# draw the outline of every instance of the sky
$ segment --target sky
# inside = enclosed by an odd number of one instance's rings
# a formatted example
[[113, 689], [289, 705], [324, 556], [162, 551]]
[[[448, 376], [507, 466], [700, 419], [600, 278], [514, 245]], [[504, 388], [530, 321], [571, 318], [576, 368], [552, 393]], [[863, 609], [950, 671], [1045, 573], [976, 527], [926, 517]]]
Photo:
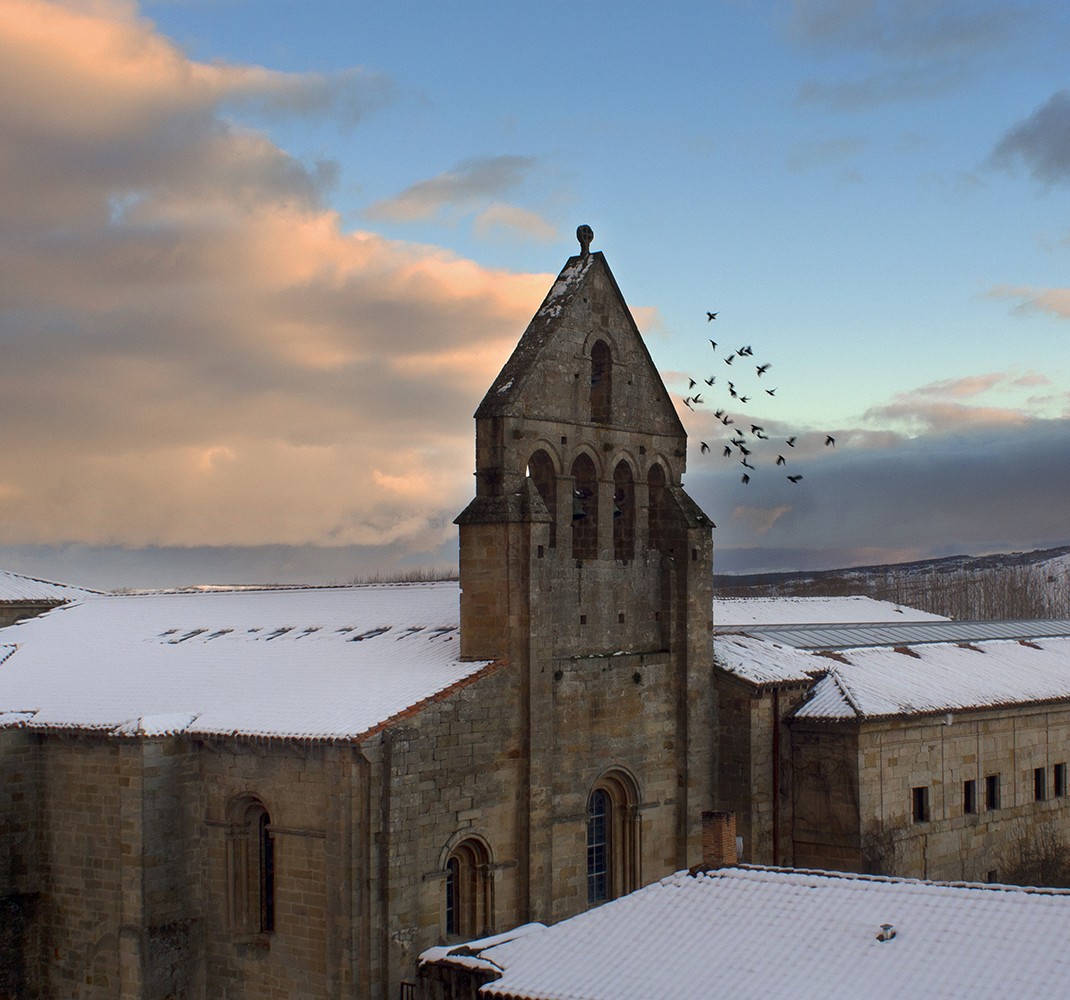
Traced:
[[[1070, 11], [1058, 3], [801, 0], [782, 2], [533, 4], [258, 0], [0, 0], [0, 495], [0, 567], [101, 589], [234, 582], [331, 582], [456, 564], [456, 515], [473, 495], [474, 410], [589, 223], [690, 432], [686, 489], [715, 520], [715, 569], [722, 572], [829, 568], [954, 554], [1033, 549], [1070, 543]], [[767, 433], [746, 471], [715, 408]]]

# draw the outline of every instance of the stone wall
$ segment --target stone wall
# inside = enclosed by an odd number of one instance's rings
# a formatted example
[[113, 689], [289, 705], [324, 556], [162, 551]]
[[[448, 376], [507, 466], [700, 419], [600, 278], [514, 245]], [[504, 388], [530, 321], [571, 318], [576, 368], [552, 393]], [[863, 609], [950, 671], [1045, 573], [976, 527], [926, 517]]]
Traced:
[[[860, 802], [864, 836], [871, 825], [886, 831], [872, 849], [884, 853], [880, 861], [895, 874], [941, 879], [998, 880], [1006, 874], [1028, 829], [1046, 828], [1065, 849], [1070, 846], [1070, 797], [1054, 795], [1054, 765], [1070, 762], [1070, 706], [1024, 706], [988, 712], [955, 713], [904, 724], [902, 720], [863, 726], [859, 738]], [[912, 793], [915, 788], [926, 789], [929, 819], [915, 822]], [[999, 777], [999, 808], [986, 808], [986, 776]], [[964, 782], [976, 781], [976, 812], [964, 811]], [[1046, 787], [1043, 800], [1035, 799], [1034, 769], [1043, 769]]]

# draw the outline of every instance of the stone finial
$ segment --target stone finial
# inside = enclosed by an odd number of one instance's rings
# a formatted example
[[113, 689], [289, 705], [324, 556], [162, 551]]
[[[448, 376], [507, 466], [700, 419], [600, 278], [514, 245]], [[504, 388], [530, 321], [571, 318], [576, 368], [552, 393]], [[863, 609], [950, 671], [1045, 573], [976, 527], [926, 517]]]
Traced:
[[579, 226], [576, 231], [577, 238], [580, 244], [582, 257], [587, 257], [590, 252], [590, 245], [594, 237], [593, 229], [588, 225], [584, 224]]

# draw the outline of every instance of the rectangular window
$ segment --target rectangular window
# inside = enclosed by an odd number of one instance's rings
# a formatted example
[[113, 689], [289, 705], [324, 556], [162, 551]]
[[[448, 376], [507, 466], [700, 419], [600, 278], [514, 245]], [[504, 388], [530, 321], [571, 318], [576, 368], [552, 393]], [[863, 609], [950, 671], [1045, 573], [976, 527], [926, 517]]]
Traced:
[[1043, 767], [1034, 769], [1034, 801], [1045, 801], [1047, 798], [1047, 779], [1046, 768]]
[[912, 814], [914, 823], [921, 823], [929, 821], [930, 817], [929, 806], [929, 789], [926, 785], [921, 787], [916, 787], [912, 789]]
[[986, 810], [996, 810], [1000, 808], [1000, 774], [986, 775], [985, 782], [985, 806]]
[[977, 781], [972, 779], [964, 781], [963, 788], [963, 810], [964, 814], [976, 814], [978, 810], [977, 807]]
[[1058, 763], [1054, 765], [1054, 787], [1053, 792], [1055, 797], [1063, 797], [1067, 795], [1067, 763]]

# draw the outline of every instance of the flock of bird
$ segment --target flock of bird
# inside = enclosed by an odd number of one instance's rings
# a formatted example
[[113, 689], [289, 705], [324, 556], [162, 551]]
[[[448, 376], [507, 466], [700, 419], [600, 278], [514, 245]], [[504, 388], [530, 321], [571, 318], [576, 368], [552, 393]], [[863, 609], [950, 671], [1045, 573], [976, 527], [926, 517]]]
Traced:
[[[777, 451], [776, 457], [769, 463], [784, 470], [787, 480], [796, 485], [804, 476], [794, 470], [792, 452], [798, 440], [798, 434], [783, 438], [782, 446], [761, 444], [773, 440], [762, 425], [750, 422], [741, 416], [737, 408], [747, 405], [761, 392], [773, 399], [778, 387], [756, 382], [749, 390], [744, 381], [753, 367], [755, 379], [761, 379], [773, 368], [770, 362], [754, 363], [754, 353], [750, 344], [739, 347], [726, 356], [718, 352], [718, 342], [710, 337], [709, 342], [714, 355], [730, 368], [728, 372], [714, 373], [701, 380], [707, 388], [702, 390], [699, 380], [689, 376], [689, 394], [682, 400], [685, 406], [694, 412], [697, 407], [711, 406], [703, 396], [727, 389], [729, 402], [713, 410], [713, 416], [726, 430], [728, 436], [721, 451], [722, 459], [738, 458], [743, 469], [740, 482], [747, 485], [751, 480], [751, 474], [757, 471], [760, 452]], [[700, 441], [701, 454], [708, 454], [713, 450], [708, 442]], [[825, 447], [835, 447], [835, 438], [830, 434], [825, 434]], [[707, 323], [716, 320], [719, 313], [707, 311]]]

